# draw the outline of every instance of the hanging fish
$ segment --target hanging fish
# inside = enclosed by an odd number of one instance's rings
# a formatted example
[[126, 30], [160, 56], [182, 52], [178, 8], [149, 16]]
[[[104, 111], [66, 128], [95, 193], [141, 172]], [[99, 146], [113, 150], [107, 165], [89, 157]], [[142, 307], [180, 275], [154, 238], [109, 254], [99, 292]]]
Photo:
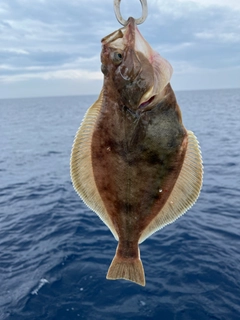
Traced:
[[126, 279], [144, 286], [145, 280], [144, 271], [140, 257], [139, 244], [155, 232], [174, 221], [188, 210], [195, 202], [199, 195], [202, 183], [202, 161], [197, 139], [191, 131], [187, 131], [182, 122], [181, 112], [174, 93], [169, 82], [172, 74], [172, 67], [168, 62], [152, 49], [140, 33], [133, 18], [129, 18], [127, 25], [102, 39], [101, 68], [104, 75], [103, 87], [98, 99], [88, 110], [76, 135], [71, 154], [71, 175], [74, 187], [77, 192], [88, 207], [95, 211], [111, 231], [118, 242], [116, 252], [107, 274], [107, 279]]

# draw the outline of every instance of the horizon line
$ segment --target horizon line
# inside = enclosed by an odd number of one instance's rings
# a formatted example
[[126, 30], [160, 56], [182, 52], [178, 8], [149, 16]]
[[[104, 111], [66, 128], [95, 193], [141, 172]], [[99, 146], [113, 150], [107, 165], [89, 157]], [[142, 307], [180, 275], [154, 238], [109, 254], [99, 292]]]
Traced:
[[[4, 100], [23, 99], [32, 99], [57, 98], [77, 97], [86, 96], [97, 96], [101, 93], [93, 93], [89, 94], [68, 94], [64, 95], [40, 96], [34, 96], [16, 97], [11, 97], [1, 98], [0, 96], [0, 100]], [[172, 90], [175, 92], [185, 92], [204, 91], [208, 91], [233, 90], [240, 90], [240, 87], [236, 87], [232, 88], [214, 88], [196, 89], [184, 89]]]

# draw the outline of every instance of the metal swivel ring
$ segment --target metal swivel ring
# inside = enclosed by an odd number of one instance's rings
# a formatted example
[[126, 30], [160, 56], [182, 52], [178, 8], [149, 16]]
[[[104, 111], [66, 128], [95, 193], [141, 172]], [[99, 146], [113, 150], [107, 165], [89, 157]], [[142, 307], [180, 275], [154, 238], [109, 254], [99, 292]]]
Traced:
[[[127, 19], [126, 21], [122, 16], [120, 12], [120, 4], [121, 0], [114, 0], [114, 11], [117, 19], [119, 23], [123, 25], [124, 27], [127, 23]], [[147, 1], [148, 0], [140, 0], [142, 7], [142, 16], [140, 18], [136, 19], [135, 20], [136, 24], [138, 25], [143, 23], [146, 19], [148, 14]]]

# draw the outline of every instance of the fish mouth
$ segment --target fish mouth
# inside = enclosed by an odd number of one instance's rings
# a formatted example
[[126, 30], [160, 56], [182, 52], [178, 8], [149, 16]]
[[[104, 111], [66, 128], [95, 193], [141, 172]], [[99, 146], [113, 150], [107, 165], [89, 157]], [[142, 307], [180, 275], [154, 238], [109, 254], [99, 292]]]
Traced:
[[148, 110], [148, 107], [153, 101], [155, 97], [155, 95], [154, 95], [147, 100], [143, 102], [139, 105], [138, 109], [143, 110], [144, 108], [144, 112], [147, 108]]

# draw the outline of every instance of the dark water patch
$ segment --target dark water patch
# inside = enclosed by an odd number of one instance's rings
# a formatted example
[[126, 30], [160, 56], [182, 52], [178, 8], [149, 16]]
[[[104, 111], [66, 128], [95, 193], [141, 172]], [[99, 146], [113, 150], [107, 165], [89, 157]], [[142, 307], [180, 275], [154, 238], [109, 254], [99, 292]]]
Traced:
[[42, 155], [42, 157], [48, 157], [56, 155], [60, 155], [61, 153], [62, 152], [54, 151], [50, 151]]
[[[73, 189], [70, 179], [69, 168], [69, 160], [73, 139], [86, 109], [93, 102], [93, 98], [83, 97], [9, 100], [7, 109], [4, 101], [0, 102], [2, 125], [0, 129], [2, 147], [0, 156], [1, 172], [0, 199], [0, 281], [1, 285], [0, 306], [0, 319], [29, 320], [120, 319], [207, 320], [240, 320], [240, 270], [240, 217], [240, 138], [231, 132], [240, 132], [240, 123], [236, 116], [240, 99], [240, 90], [218, 91], [182, 92], [177, 94], [186, 128], [194, 131], [200, 141], [204, 163], [204, 182], [201, 195], [197, 203], [189, 212], [172, 224], [164, 228], [140, 245], [142, 260], [146, 275], [146, 287], [141, 287], [123, 280], [109, 281], [105, 279], [108, 268], [115, 253], [117, 243], [108, 229], [96, 215], [85, 206]], [[225, 112], [227, 106], [229, 113]]]

